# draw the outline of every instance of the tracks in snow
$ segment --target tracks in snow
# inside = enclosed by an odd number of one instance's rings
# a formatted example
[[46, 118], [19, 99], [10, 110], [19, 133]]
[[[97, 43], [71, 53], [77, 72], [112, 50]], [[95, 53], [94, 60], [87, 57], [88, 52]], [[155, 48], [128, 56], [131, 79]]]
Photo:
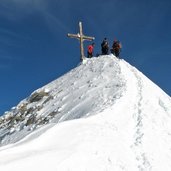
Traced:
[[134, 91], [136, 92], [135, 102], [134, 111], [133, 117], [135, 125], [134, 136], [134, 141], [131, 147], [132, 147], [136, 156], [137, 166], [139, 171], [150, 171], [152, 167], [144, 151], [143, 146], [144, 146], [143, 143], [144, 129], [143, 120], [144, 116], [143, 111], [143, 82], [136, 69], [129, 66], [129, 64], [125, 63], [125, 64], [130, 71], [133, 75], [136, 81], [136, 86]]

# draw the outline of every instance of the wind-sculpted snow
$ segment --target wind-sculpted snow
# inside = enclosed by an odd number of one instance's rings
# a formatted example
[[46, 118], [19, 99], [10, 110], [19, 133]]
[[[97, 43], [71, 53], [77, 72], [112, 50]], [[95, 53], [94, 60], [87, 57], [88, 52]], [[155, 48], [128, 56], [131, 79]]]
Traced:
[[51, 171], [171, 171], [171, 98], [166, 94], [156, 85], [135, 68], [123, 60], [119, 60], [112, 55], [96, 58], [88, 59], [82, 64], [62, 77], [39, 89], [33, 92], [31, 96], [24, 100], [15, 108], [14, 108], [1, 119], [1, 143], [2, 145], [17, 141], [16, 143], [9, 145], [0, 148], [0, 170], [7, 171], [16, 171], [23, 170], [28, 171], [32, 170]]
[[1, 117], [0, 134], [1, 145], [3, 145], [15, 142], [19, 140], [37, 128], [38, 128], [49, 123], [56, 123], [68, 120], [80, 118], [85, 117], [96, 114], [102, 111], [115, 103], [115, 100], [121, 97], [124, 87], [124, 80], [122, 79], [120, 65], [119, 67], [118, 60], [109, 56], [107, 57], [102, 57], [98, 59], [91, 59], [84, 61], [84, 63], [69, 72], [60, 78], [45, 86], [33, 92], [31, 96], [24, 100], [15, 108], [5, 114], [5, 116]]

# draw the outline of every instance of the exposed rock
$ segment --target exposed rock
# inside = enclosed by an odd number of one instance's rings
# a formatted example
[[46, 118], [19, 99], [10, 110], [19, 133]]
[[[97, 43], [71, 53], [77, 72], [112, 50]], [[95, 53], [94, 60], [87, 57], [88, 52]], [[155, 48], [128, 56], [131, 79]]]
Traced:
[[32, 117], [30, 117], [27, 121], [26, 126], [28, 126], [34, 124], [36, 119], [33, 115]]
[[39, 92], [35, 92], [30, 96], [29, 101], [31, 103], [39, 101], [45, 96], [48, 96], [48, 92], [41, 91]]

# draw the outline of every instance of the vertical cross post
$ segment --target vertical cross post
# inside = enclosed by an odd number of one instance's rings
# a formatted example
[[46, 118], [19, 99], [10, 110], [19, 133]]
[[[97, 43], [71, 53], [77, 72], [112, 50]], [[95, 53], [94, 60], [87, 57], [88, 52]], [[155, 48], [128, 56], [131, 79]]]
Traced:
[[84, 52], [83, 39], [83, 35], [82, 24], [83, 23], [79, 22], [80, 36], [80, 51], [81, 57], [81, 61], [83, 61], [84, 57]]
[[69, 34], [68, 32], [67, 36], [71, 38], [77, 38], [80, 42], [80, 57], [81, 63], [83, 61], [85, 57], [84, 54], [84, 45], [83, 44], [84, 40], [86, 40], [91, 41], [95, 39], [94, 37], [86, 36], [83, 34], [82, 23], [83, 22], [79, 22], [79, 33], [77, 34]]

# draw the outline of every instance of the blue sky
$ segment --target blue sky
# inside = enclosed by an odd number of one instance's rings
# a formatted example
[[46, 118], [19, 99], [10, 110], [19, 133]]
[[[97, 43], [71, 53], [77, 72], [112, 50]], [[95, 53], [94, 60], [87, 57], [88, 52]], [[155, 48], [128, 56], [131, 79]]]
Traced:
[[[30, 93], [62, 75], [78, 65], [79, 61], [79, 44], [77, 40], [67, 38], [66, 33], [78, 33], [78, 22], [82, 20], [84, 35], [95, 36], [95, 54], [100, 52], [100, 45], [103, 38], [107, 36], [110, 46], [115, 38], [119, 39], [122, 43], [123, 48], [121, 55], [126, 61], [133, 65], [141, 71], [154, 82], [159, 86], [169, 95], [171, 95], [171, 66], [170, 68], [171, 60], [171, 11], [171, 0], [93, 0], [89, 1], [85, 0], [11, 0], [1, 0], [0, 3], [0, 114], [2, 114], [7, 110], [16, 105], [23, 99], [30, 95]], [[85, 42], [85, 49], [88, 44], [90, 42]]]

